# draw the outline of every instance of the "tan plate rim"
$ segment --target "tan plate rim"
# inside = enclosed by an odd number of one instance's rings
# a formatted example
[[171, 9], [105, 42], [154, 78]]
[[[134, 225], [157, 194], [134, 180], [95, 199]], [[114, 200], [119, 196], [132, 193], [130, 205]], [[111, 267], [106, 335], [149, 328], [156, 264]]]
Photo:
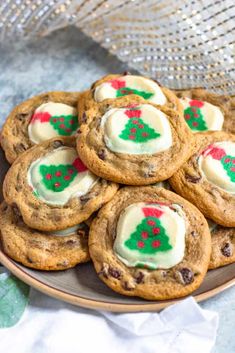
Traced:
[[[55, 288], [49, 285], [45, 284], [39, 280], [34, 278], [30, 275], [25, 272], [14, 262], [6, 255], [0, 250], [0, 262], [11, 272], [16, 276], [29, 285], [42, 292], [50, 296], [63, 301], [79, 306], [86, 308], [117, 312], [130, 312], [153, 311], [159, 311], [165, 308], [170, 305], [174, 304], [184, 299], [172, 300], [167, 302], [163, 302], [140, 304], [117, 304], [83, 298], [63, 291]], [[235, 278], [215, 288], [208, 291], [195, 296], [194, 297], [197, 302], [202, 301], [214, 296], [219, 293], [232, 286], [235, 285]]]

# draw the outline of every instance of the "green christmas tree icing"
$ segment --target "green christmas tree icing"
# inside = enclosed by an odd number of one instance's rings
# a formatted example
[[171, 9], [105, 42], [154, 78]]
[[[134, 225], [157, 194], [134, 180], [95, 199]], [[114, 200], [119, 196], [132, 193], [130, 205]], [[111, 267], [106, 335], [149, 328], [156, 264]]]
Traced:
[[158, 252], [167, 251], [173, 248], [169, 243], [169, 239], [164, 228], [161, 224], [159, 218], [153, 216], [149, 216], [144, 218], [142, 222], [137, 226], [135, 231], [131, 234], [129, 239], [125, 241], [125, 245], [132, 250], [137, 250], [141, 253], [148, 254], [154, 254]]
[[225, 155], [221, 160], [222, 165], [226, 172], [232, 182], [235, 182], [235, 155], [234, 157], [229, 155]]
[[193, 130], [199, 131], [203, 131], [208, 130], [208, 128], [203, 115], [201, 109], [204, 105], [204, 102], [202, 102], [197, 100], [193, 100], [189, 102], [189, 105], [191, 105], [184, 110], [184, 117], [189, 127]]
[[75, 131], [78, 129], [78, 121], [77, 116], [71, 115], [63, 115], [59, 116], [51, 116], [49, 122], [58, 133], [59, 135], [64, 136], [69, 136]]
[[152, 97], [154, 94], [154, 93], [136, 89], [126, 86], [126, 83], [124, 79], [114, 79], [108, 82], [112, 85], [111, 86], [116, 90], [116, 97], [120, 97], [132, 94], [138, 95], [144, 98], [144, 99], [148, 99]]
[[120, 97], [128, 95], [133, 94], [143, 97], [144, 99], [148, 99], [152, 97], [154, 94], [150, 92], [144, 91], [142, 91], [135, 89], [127, 87], [122, 87], [124, 88], [119, 88], [116, 92], [116, 97]]
[[203, 131], [208, 130], [207, 124], [206, 123], [201, 112], [201, 109], [196, 107], [189, 107], [184, 110], [184, 116], [186, 121], [188, 125], [192, 130]]
[[136, 108], [133, 108], [125, 111], [125, 114], [129, 117], [127, 124], [126, 124], [124, 129], [119, 136], [120, 138], [124, 140], [128, 140], [132, 141], [136, 143], [144, 143], [149, 141], [149, 140], [158, 138], [160, 135], [160, 133], [158, 133], [141, 119], [140, 116], [142, 111]]
[[235, 156], [227, 155], [224, 149], [216, 146], [209, 146], [204, 152], [205, 155], [211, 155], [213, 159], [220, 161], [228, 176], [232, 182], [235, 182]]
[[39, 170], [41, 175], [42, 175], [42, 181], [46, 188], [54, 192], [60, 192], [62, 191], [69, 186], [74, 179], [78, 172], [77, 172], [76, 168], [72, 165], [61, 165], [63, 164], [55, 166], [56, 165], [41, 165]]

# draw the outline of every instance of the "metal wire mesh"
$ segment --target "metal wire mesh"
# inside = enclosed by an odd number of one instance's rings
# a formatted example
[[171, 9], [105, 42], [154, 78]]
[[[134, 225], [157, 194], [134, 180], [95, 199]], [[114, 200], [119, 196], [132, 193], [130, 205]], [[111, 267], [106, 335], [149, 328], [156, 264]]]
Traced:
[[6, 0], [0, 4], [0, 39], [45, 35], [54, 30], [71, 24], [75, 25], [130, 66], [143, 74], [156, 78], [163, 84], [172, 88], [185, 88], [201, 86], [219, 93], [235, 94], [235, 70], [234, 66], [235, 54], [235, 3], [231, 0], [200, 0], [186, 1], [160, 0], [156, 1], [128, 0], [124, 1], [88, 0], [84, 1], [74, 0], [52, 0], [48, 1], [38, 0]]

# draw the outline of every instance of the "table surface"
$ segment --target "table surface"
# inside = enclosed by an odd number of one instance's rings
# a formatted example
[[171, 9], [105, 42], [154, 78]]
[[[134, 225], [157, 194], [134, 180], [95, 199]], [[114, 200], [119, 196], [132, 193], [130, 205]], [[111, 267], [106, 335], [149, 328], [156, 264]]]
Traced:
[[[88, 38], [75, 28], [69, 28], [53, 33], [45, 38], [34, 39], [29, 42], [4, 43], [0, 45], [0, 102], [1, 106], [0, 127], [4, 120], [14, 106], [24, 100], [32, 96], [42, 92], [60, 90], [74, 91], [87, 89], [93, 81], [108, 73], [117, 73], [125, 71], [128, 69], [126, 65], [122, 63], [97, 44]], [[216, 346], [213, 353], [230, 353], [235, 352], [235, 337], [234, 333], [235, 321], [235, 286], [211, 299], [204, 302], [200, 305], [205, 309], [209, 309], [217, 311], [220, 317], [220, 321]]]

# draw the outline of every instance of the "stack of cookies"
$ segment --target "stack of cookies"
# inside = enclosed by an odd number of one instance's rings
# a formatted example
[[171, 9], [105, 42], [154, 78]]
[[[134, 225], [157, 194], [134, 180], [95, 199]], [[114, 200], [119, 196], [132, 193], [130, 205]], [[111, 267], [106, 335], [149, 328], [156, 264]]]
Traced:
[[209, 269], [235, 262], [235, 99], [228, 96], [219, 96], [198, 88], [189, 91], [173, 92], [149, 78], [127, 74], [106, 76], [93, 84], [89, 90], [81, 93], [49, 92], [32, 98], [22, 103], [13, 110], [4, 124], [1, 135], [1, 145], [11, 166], [5, 178], [3, 187], [4, 201], [0, 208], [0, 225], [2, 246], [5, 253], [15, 260], [29, 267], [42, 270], [64, 270], [91, 259], [98, 275], [111, 289], [122, 294], [153, 300], [171, 299], [187, 295], [200, 286]]

